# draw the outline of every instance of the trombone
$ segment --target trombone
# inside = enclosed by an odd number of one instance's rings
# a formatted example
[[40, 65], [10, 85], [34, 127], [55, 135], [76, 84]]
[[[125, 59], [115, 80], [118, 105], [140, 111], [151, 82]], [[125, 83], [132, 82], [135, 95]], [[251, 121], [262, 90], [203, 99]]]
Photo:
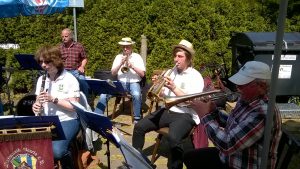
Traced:
[[[211, 91], [198, 93], [185, 95], [181, 96], [169, 96], [164, 98], [163, 101], [163, 107], [167, 109], [171, 108], [173, 106], [181, 103], [187, 101], [198, 98], [203, 99], [208, 99], [212, 101], [218, 100], [234, 94], [233, 92], [229, 93], [223, 92], [225, 91], [217, 90], [213, 90]], [[189, 105], [190, 104], [185, 104], [184, 107], [188, 107]]]

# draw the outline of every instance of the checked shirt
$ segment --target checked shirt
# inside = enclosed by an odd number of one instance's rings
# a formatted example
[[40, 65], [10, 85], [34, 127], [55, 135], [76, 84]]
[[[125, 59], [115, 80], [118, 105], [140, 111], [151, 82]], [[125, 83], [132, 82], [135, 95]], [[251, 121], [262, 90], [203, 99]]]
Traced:
[[[201, 123], [206, 126], [206, 132], [208, 136], [214, 144], [220, 151], [219, 155], [222, 162], [228, 164], [229, 168], [248, 169], [259, 169], [261, 162], [261, 155], [263, 147], [263, 138], [267, 109], [267, 103], [262, 100], [256, 100], [250, 103], [244, 103], [239, 100], [236, 106], [228, 116], [218, 111], [212, 113], [205, 116], [201, 119]], [[274, 112], [272, 132], [270, 141], [269, 162], [268, 164], [271, 169], [275, 168], [277, 152], [277, 149], [281, 135], [281, 121], [278, 109], [275, 107]]]

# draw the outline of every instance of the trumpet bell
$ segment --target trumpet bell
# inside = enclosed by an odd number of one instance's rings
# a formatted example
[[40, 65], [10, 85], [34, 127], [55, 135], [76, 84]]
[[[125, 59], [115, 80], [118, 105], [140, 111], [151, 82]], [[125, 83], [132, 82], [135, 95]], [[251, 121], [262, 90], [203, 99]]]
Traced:
[[125, 66], [121, 68], [121, 72], [123, 73], [127, 73], [129, 70], [129, 68]]

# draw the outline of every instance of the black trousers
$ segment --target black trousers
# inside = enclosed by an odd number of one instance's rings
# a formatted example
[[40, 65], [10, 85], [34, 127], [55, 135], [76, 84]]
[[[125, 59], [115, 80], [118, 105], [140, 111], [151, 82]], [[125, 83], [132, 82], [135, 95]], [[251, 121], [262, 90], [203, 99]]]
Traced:
[[139, 121], [134, 127], [133, 135], [132, 140], [133, 147], [140, 151], [141, 151], [144, 145], [145, 139], [145, 134], [151, 131], [157, 130], [164, 127], [169, 127], [169, 133], [167, 139], [170, 145], [171, 151], [170, 149], [171, 155], [169, 161], [169, 168], [176, 169], [181, 169], [183, 166], [183, 139], [188, 136], [195, 123], [190, 114], [182, 113], [177, 113], [169, 111], [164, 109], [161, 109], [157, 111], [150, 114]]
[[213, 147], [210, 147], [206, 148], [202, 148], [190, 151], [185, 153], [184, 156], [184, 164], [186, 165], [187, 169], [229, 169], [220, 159], [219, 155], [219, 151], [217, 148]]

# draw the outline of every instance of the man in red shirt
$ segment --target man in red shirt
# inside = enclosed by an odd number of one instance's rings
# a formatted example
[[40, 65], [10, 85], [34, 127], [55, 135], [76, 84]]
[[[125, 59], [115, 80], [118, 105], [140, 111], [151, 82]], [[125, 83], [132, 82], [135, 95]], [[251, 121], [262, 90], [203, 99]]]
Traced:
[[62, 30], [61, 34], [62, 42], [64, 42], [60, 45], [60, 49], [62, 56], [62, 57], [64, 64], [65, 69], [72, 73], [79, 81], [80, 85], [80, 89], [86, 96], [88, 98], [89, 87], [86, 81], [84, 80], [85, 78], [84, 73], [85, 75], [85, 67], [87, 63], [88, 62], [86, 53], [84, 48], [82, 44], [73, 40], [73, 33], [71, 29], [67, 28], [66, 28]]

